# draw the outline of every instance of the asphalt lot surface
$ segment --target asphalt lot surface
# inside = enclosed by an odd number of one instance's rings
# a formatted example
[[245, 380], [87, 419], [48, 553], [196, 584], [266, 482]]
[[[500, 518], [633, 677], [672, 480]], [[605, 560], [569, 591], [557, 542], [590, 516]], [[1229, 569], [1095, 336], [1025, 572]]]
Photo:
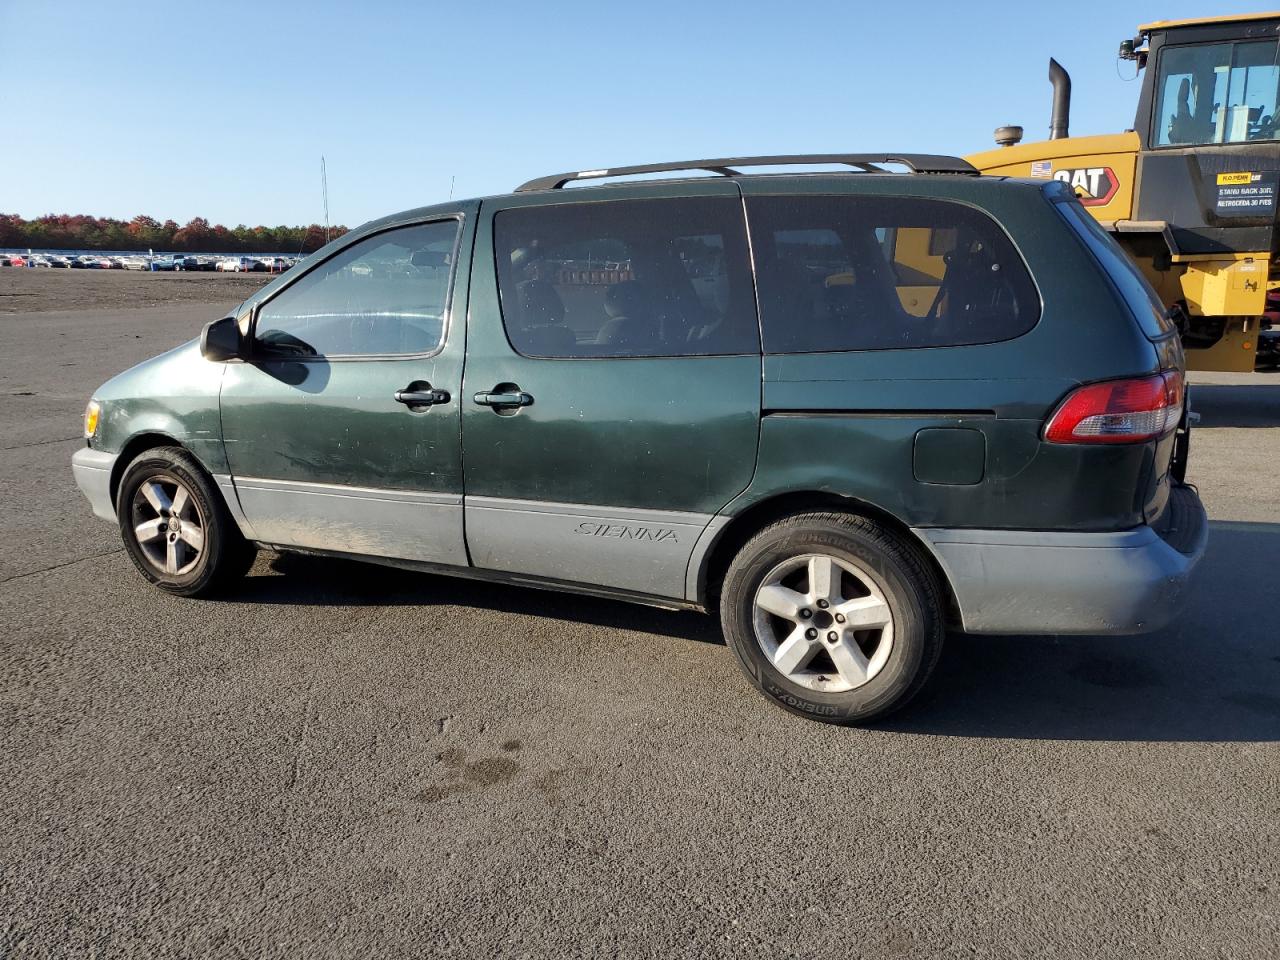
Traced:
[[162, 308], [0, 314], [0, 957], [112, 956], [395, 957], [405, 956], [1276, 957], [1280, 948], [1280, 647], [1275, 586], [1280, 560], [1280, 375], [1201, 375], [1193, 396], [1204, 419], [1192, 442], [1191, 472], [1214, 518], [1210, 549], [1184, 617], [1150, 638], [950, 638], [934, 683], [909, 711], [869, 730], [829, 728], [781, 712], [747, 687], [708, 617], [326, 561], [263, 556], [239, 592], [220, 602], [171, 599], [142, 584], [110, 526], [92, 517], [69, 472], [85, 399], [107, 376], [190, 337], [225, 306], [178, 303]]

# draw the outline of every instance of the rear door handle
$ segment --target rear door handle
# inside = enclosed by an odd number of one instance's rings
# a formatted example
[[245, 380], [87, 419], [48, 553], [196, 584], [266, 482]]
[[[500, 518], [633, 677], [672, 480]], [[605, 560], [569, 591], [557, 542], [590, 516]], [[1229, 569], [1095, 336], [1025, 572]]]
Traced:
[[433, 388], [430, 383], [423, 381], [416, 381], [411, 383], [405, 388], [394, 393], [394, 399], [412, 409], [426, 407], [450, 402], [451, 397], [448, 391]]
[[475, 394], [473, 399], [476, 404], [497, 408], [516, 407], [523, 407], [532, 405], [534, 399], [528, 392], [518, 391], [516, 392], [480, 392]]

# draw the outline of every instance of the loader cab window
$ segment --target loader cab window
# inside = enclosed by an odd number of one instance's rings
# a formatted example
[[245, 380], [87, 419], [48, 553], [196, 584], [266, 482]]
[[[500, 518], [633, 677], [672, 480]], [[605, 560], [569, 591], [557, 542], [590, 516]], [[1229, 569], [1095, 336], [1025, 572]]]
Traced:
[[1271, 140], [1280, 138], [1280, 118], [1276, 117], [1280, 99], [1280, 40], [1165, 47], [1160, 54], [1156, 83], [1157, 103], [1153, 136], [1156, 146], [1181, 146]]

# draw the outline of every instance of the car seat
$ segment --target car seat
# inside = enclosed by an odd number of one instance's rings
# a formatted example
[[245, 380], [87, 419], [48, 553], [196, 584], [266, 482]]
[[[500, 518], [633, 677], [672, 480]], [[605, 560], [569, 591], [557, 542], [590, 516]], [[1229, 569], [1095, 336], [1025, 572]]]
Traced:
[[595, 343], [614, 349], [641, 355], [656, 348], [660, 339], [659, 319], [648, 289], [641, 281], [628, 280], [609, 286], [604, 295], [604, 309], [608, 318], [598, 332]]
[[551, 282], [545, 280], [533, 279], [517, 283], [517, 294], [520, 305], [521, 327], [520, 345], [525, 351], [538, 356], [574, 356], [578, 354], [576, 337], [565, 323], [565, 309], [562, 299]]

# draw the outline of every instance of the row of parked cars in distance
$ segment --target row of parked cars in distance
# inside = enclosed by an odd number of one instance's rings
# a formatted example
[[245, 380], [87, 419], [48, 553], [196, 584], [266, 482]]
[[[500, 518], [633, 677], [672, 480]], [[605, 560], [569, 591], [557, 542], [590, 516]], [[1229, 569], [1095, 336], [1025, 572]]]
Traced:
[[301, 257], [273, 256], [259, 257], [237, 256], [228, 257], [175, 254], [160, 256], [141, 255], [111, 256], [90, 254], [72, 257], [53, 254], [12, 254], [0, 256], [0, 266], [79, 269], [123, 269], [139, 271], [206, 271], [229, 272], [281, 272], [296, 264]]

